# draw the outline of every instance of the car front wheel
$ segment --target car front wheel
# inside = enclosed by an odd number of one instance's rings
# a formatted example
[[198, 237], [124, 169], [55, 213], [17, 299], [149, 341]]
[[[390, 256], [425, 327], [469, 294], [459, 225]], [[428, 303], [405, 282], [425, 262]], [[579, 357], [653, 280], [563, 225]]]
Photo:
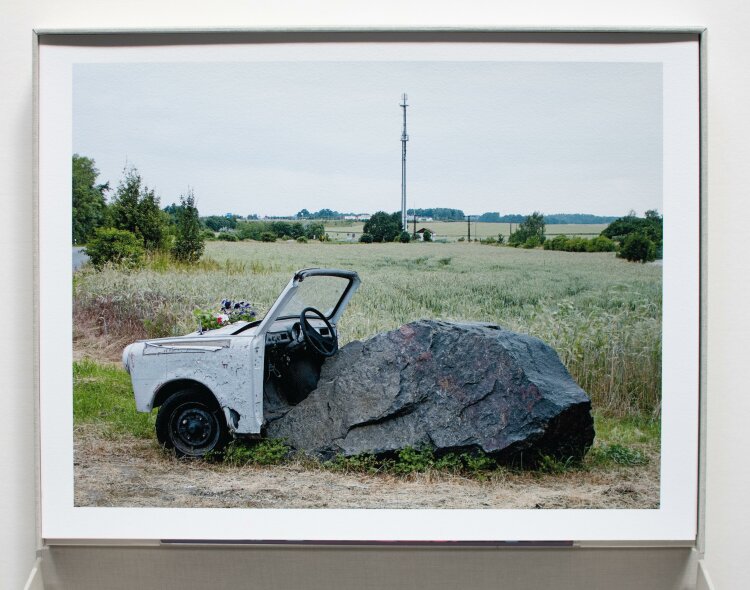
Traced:
[[163, 403], [158, 412], [156, 420], [156, 433], [159, 441], [165, 448], [173, 448], [178, 456], [198, 458], [213, 452], [220, 452], [227, 443], [229, 436], [223, 412], [214, 399], [209, 395], [190, 390], [175, 392]]

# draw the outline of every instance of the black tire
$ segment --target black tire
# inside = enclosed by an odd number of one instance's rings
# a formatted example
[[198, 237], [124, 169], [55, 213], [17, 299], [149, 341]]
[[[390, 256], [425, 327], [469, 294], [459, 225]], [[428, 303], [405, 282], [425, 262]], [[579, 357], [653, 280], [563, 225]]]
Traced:
[[210, 453], [220, 453], [229, 440], [229, 434], [223, 412], [211, 395], [191, 390], [184, 390], [172, 394], [159, 409], [156, 420], [156, 434], [159, 441], [165, 448], [173, 449], [178, 457], [200, 458]]

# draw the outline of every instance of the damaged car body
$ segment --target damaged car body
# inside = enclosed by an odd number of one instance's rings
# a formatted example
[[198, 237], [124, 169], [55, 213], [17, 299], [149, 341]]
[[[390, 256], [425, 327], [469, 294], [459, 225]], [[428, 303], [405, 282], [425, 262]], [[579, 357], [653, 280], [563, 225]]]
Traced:
[[239, 321], [213, 330], [199, 331], [183, 336], [139, 341], [129, 345], [123, 351], [123, 363], [131, 378], [138, 412], [148, 412], [157, 407], [156, 432], [159, 442], [182, 456], [198, 457], [220, 450], [232, 436], [260, 436], [268, 415], [281, 400], [292, 405], [300, 402], [316, 387], [323, 361], [338, 351], [337, 323], [360, 283], [357, 273], [345, 270], [313, 268], [297, 271], [263, 319], [251, 322]]

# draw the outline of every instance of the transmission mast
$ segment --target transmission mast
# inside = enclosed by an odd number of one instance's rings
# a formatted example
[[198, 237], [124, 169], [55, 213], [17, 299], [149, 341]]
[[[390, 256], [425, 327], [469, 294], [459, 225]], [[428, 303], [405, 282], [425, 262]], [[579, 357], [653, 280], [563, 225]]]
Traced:
[[406, 146], [409, 139], [407, 132], [406, 116], [407, 102], [407, 95], [405, 92], [402, 96], [402, 102], [400, 105], [403, 110], [403, 127], [401, 139], [402, 147], [402, 183], [401, 206], [401, 212], [402, 230], [406, 232], [407, 224], [406, 189]]

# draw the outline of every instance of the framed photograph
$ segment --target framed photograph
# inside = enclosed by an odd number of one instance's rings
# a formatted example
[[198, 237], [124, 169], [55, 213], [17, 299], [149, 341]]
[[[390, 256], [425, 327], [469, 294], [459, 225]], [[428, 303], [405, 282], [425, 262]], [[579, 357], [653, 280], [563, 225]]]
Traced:
[[38, 145], [39, 401], [42, 535], [43, 539], [346, 542], [695, 542], [698, 531], [701, 376], [701, 53], [700, 32], [248, 31], [219, 33], [41, 33], [38, 38]]

